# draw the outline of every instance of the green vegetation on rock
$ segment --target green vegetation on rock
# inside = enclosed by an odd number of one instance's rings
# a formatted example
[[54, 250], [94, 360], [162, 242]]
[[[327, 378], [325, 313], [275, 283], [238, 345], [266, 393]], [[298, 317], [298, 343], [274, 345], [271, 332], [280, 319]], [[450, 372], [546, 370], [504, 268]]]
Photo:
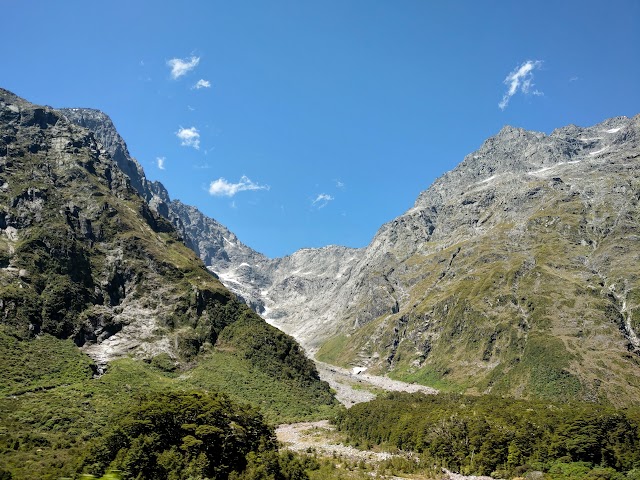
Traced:
[[[154, 213], [130, 186], [129, 180], [90, 132], [70, 123], [54, 109], [36, 106], [0, 89], [0, 354], [3, 358], [0, 387], [0, 452], [2, 477], [16, 479], [77, 477], [84, 467], [93, 475], [120, 475], [123, 479], [188, 478], [249, 478], [266, 468], [280, 480], [297, 470], [278, 455], [270, 427], [262, 420], [265, 414], [270, 421], [312, 419], [335, 410], [336, 404], [326, 383], [320, 381], [315, 368], [292, 338], [266, 323], [225, 288], [181, 241], [170, 223]], [[194, 413], [163, 431], [161, 423], [188, 412]], [[209, 441], [219, 433], [218, 444]]]
[[[387, 276], [401, 293], [398, 307], [378, 314], [368, 322], [356, 321], [371, 307], [358, 304], [338, 335], [327, 340], [318, 351], [319, 360], [345, 366], [363, 365], [398, 379], [418, 382], [448, 391], [462, 391], [473, 394], [488, 393], [526, 398], [604, 402], [620, 406], [640, 403], [640, 347], [637, 336], [640, 267], [636, 245], [640, 234], [637, 171], [637, 145], [632, 143], [629, 151], [621, 150], [607, 162], [599, 161], [562, 170], [562, 176], [543, 180], [534, 175], [504, 173], [502, 179], [450, 197], [439, 213], [441, 221], [457, 218], [453, 231], [441, 234], [436, 242], [422, 241], [419, 251], [402, 260], [403, 250], [388, 255]], [[491, 219], [471, 232], [463, 220], [478, 221], [478, 215]]]

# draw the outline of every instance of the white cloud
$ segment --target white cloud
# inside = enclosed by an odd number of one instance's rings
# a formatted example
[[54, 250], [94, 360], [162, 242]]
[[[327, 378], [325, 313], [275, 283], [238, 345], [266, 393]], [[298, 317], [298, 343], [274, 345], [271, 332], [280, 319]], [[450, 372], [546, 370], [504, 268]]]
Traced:
[[193, 89], [211, 88], [211, 84], [210, 81], [204, 79], [200, 79], [192, 88]]
[[316, 198], [312, 201], [312, 206], [315, 206], [320, 209], [324, 207], [331, 201], [335, 198], [328, 194], [322, 193], [318, 194]]
[[167, 61], [167, 65], [171, 68], [171, 76], [174, 80], [186, 74], [195, 68], [199, 64], [200, 58], [192, 55], [189, 59], [184, 59], [174, 58]]
[[182, 146], [187, 146], [192, 147], [197, 150], [200, 145], [200, 135], [198, 131], [195, 127], [185, 128], [181, 127], [176, 134], [177, 137], [180, 138]]
[[165, 170], [165, 157], [156, 157], [157, 167], [161, 170]]
[[341, 180], [337, 179], [336, 178], [335, 183], [336, 187], [342, 189], [346, 186], [345, 185]]
[[240, 179], [238, 183], [231, 183], [222, 177], [214, 181], [212, 181], [209, 187], [209, 194], [215, 196], [226, 196], [231, 197], [238, 193], [238, 192], [250, 190], [268, 190], [271, 188], [267, 185], [259, 185], [250, 180], [247, 176], [243, 175]]
[[[533, 70], [541, 67], [543, 61], [535, 60], [528, 60], [514, 70], [505, 78], [504, 82], [509, 88], [498, 105], [501, 110], [504, 110], [508, 105], [510, 98], [519, 91], [525, 94], [528, 94], [533, 86]], [[542, 95], [542, 92], [536, 90], [532, 92], [535, 95]]]

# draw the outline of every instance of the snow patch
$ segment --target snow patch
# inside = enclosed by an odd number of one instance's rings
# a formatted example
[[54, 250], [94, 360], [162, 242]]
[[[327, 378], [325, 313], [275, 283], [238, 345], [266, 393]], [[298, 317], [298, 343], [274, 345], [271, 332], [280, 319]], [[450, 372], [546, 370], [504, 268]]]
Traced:
[[486, 184], [493, 182], [496, 178], [500, 176], [501, 175], [495, 174], [485, 179], [475, 182], [474, 185], [475, 186]]
[[603, 152], [609, 148], [605, 146], [605, 147], [599, 150], [592, 152], [589, 153], [589, 155], [594, 156], [599, 154]]
[[550, 167], [544, 167], [538, 170], [530, 172], [527, 172], [528, 175], [534, 175], [534, 176], [539, 174], [550, 170], [557, 166], [562, 165], [562, 162]]
[[492, 176], [477, 183], [480, 184], [489, 182], [493, 180], [498, 176], [496, 175], [492, 175]]
[[222, 273], [214, 272], [218, 277], [223, 284], [227, 285], [227, 283], [233, 283], [241, 286], [245, 286], [244, 285], [233, 272], [228, 272]]
[[618, 127], [614, 128], [611, 129], [607, 130], [606, 129], [606, 133], [615, 133], [622, 129], [622, 127]]
[[572, 160], [574, 161], [560, 162], [559, 162], [554, 165], [548, 167], [544, 167], [538, 170], [530, 172], [527, 172], [528, 175], [532, 175], [536, 176], [545, 172], [547, 172], [563, 165], [571, 165], [576, 164], [581, 162], [581, 160]]

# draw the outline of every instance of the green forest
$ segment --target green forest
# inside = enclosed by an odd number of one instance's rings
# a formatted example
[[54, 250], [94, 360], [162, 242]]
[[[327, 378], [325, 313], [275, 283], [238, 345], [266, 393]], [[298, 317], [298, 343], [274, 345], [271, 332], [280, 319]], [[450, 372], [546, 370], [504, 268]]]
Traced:
[[394, 393], [367, 403], [362, 403], [340, 413], [336, 421], [338, 428], [347, 434], [351, 443], [369, 448], [375, 447], [415, 453], [424, 466], [436, 466], [467, 474], [484, 475], [505, 478], [523, 476], [528, 472], [544, 472], [547, 479], [640, 479], [640, 409], [616, 409], [610, 406], [584, 403], [552, 403], [544, 401], [528, 401], [489, 396], [474, 397], [455, 394], [424, 395], [420, 394]]
[[165, 354], [157, 355], [147, 362], [124, 358], [110, 363], [104, 375], [93, 376], [92, 363], [71, 341], [44, 335], [29, 341], [16, 338], [0, 325], [0, 354], [4, 360], [0, 380], [0, 480], [79, 478], [83, 474], [100, 477], [112, 470], [119, 471], [114, 478], [135, 479], [227, 478], [234, 475], [254, 475], [267, 470], [274, 479], [288, 478], [285, 471], [301, 471], [294, 460], [278, 453], [272, 424], [330, 417], [337, 407], [326, 385], [314, 380], [310, 365], [284, 333], [271, 336], [263, 348], [236, 342], [253, 333], [260, 336], [272, 333], [271, 327], [250, 317], [226, 327], [220, 338], [220, 346], [200, 354], [200, 361], [189, 368], [178, 365]]

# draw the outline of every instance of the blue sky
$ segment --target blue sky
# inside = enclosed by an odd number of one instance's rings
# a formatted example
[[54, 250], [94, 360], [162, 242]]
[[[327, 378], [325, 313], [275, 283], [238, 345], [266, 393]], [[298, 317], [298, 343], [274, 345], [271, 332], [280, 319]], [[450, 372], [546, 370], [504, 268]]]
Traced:
[[637, 0], [587, 1], [379, 1], [373, 0], [271, 1], [97, 1], [2, 0], [3, 9], [0, 75], [0, 85], [33, 102], [59, 107], [93, 107], [108, 113], [150, 179], [162, 181], [172, 197], [196, 206], [231, 229], [245, 243], [270, 257], [283, 256], [301, 248], [337, 244], [356, 247], [366, 246], [380, 226], [410, 208], [420, 192], [507, 124], [548, 133], [566, 124], [593, 125], [611, 116], [640, 114], [640, 4]]

